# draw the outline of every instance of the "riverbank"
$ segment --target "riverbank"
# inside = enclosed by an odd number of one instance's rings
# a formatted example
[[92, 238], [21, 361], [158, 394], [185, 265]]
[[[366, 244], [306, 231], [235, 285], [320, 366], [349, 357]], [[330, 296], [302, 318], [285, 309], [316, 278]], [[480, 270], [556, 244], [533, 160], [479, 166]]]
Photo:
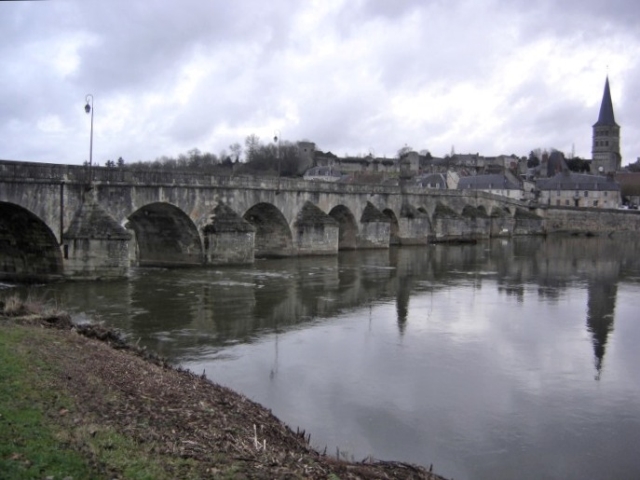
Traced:
[[423, 467], [368, 459], [362, 462], [346, 462], [318, 452], [309, 446], [307, 433], [293, 431], [263, 407], [241, 395], [190, 372], [174, 368], [145, 350], [126, 344], [113, 332], [98, 326], [75, 326], [65, 313], [54, 309], [32, 308], [15, 301], [0, 305], [0, 415], [0, 469], [9, 478], [37, 478], [60, 479], [100, 478], [155, 479], [194, 478], [423, 479], [443, 480]]

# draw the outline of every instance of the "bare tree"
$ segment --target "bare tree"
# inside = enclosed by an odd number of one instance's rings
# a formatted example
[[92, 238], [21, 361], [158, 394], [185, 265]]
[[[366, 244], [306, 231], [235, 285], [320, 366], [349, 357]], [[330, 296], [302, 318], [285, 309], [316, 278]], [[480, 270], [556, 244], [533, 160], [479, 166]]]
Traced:
[[230, 145], [229, 146], [229, 150], [231, 151], [231, 155], [234, 161], [239, 161], [242, 154], [242, 146], [237, 142], [234, 143]]

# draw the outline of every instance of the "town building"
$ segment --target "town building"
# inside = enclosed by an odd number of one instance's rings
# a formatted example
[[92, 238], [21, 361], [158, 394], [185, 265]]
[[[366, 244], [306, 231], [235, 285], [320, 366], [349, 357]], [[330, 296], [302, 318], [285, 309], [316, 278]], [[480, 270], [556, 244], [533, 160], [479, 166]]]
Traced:
[[601, 208], [617, 208], [621, 205], [620, 186], [611, 176], [606, 176], [574, 173], [567, 170], [557, 174], [550, 178], [541, 180], [538, 184], [539, 202], [544, 205]]
[[524, 193], [521, 183], [514, 177], [503, 173], [499, 174], [495, 174], [477, 175], [461, 177], [456, 188], [460, 190], [481, 191], [517, 200], [522, 200]]
[[[616, 181], [616, 174], [621, 168], [620, 141], [620, 127], [615, 120], [608, 76], [605, 83], [598, 119], [592, 128], [592, 160], [583, 160], [585, 172], [590, 170], [590, 174], [571, 172], [563, 153], [555, 150], [550, 153], [543, 152], [540, 159], [532, 152], [528, 159], [514, 155], [482, 156], [478, 153], [460, 154], [452, 153], [442, 158], [433, 157], [429, 152], [418, 153], [414, 151], [408, 152], [395, 159], [377, 158], [372, 155], [341, 158], [331, 153], [316, 151], [313, 160], [314, 167], [306, 172], [304, 178], [327, 181], [338, 181], [343, 183], [412, 184], [427, 189], [451, 189], [481, 191], [517, 200], [522, 200], [546, 205], [597, 208], [618, 208], [621, 204], [621, 186]], [[640, 188], [630, 188], [640, 177], [624, 177], [634, 202], [640, 197]]]

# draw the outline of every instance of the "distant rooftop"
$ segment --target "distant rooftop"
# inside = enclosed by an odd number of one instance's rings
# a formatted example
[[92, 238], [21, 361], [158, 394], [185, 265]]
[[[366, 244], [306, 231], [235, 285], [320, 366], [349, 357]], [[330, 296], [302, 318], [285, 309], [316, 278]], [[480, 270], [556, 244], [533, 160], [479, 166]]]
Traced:
[[518, 185], [509, 180], [504, 174], [489, 174], [487, 175], [476, 175], [461, 177], [458, 184], [458, 190], [467, 189], [499, 189], [518, 190], [522, 188]]
[[539, 181], [537, 185], [540, 190], [569, 190], [573, 189], [580, 190], [601, 190], [616, 191], [620, 190], [620, 185], [611, 178], [605, 176], [582, 174], [571, 172], [562, 172], [550, 178]]

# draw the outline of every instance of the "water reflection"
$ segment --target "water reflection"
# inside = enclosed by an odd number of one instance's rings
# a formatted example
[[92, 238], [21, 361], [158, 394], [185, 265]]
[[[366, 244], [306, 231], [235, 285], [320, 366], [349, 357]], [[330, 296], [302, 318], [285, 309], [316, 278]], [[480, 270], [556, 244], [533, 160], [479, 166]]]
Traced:
[[601, 377], [607, 341], [614, 324], [617, 284], [629, 268], [636, 276], [638, 240], [629, 238], [622, 241], [605, 238], [556, 238], [552, 240], [536, 237], [494, 241], [477, 245], [437, 246], [358, 252], [346, 252], [338, 257], [325, 257], [259, 261], [251, 268], [230, 268], [215, 270], [172, 270], [154, 269], [138, 270], [129, 281], [106, 283], [72, 283], [42, 287], [57, 301], [86, 316], [97, 316], [163, 354], [176, 359], [198, 355], [198, 348], [255, 342], [262, 334], [301, 327], [310, 322], [332, 317], [361, 306], [392, 301], [396, 304], [397, 325], [400, 335], [406, 331], [412, 295], [417, 291], [437, 291], [461, 284], [479, 292], [487, 281], [496, 282], [498, 291], [524, 304], [526, 291], [532, 287], [537, 289], [539, 301], [557, 303], [569, 289], [586, 284], [587, 293], [587, 328], [592, 337], [597, 379]]
[[97, 316], [161, 353], [177, 360], [197, 355], [199, 348], [252, 342], [276, 330], [284, 331], [363, 306], [393, 301], [396, 305], [397, 327], [401, 335], [406, 332], [412, 294], [424, 291], [437, 291], [462, 285], [479, 292], [487, 281], [495, 282], [498, 292], [524, 303], [526, 290], [537, 288], [539, 301], [557, 303], [569, 289], [586, 284], [587, 293], [587, 329], [592, 336], [597, 379], [601, 377], [607, 341], [614, 324], [617, 283], [629, 269], [636, 274], [638, 239], [583, 238], [567, 237], [550, 240], [536, 237], [494, 241], [477, 245], [439, 246], [345, 253], [337, 257], [325, 257], [260, 261], [250, 268], [230, 268], [214, 270], [175, 270], [149, 269], [137, 271], [130, 280], [120, 282], [52, 285], [43, 287], [47, 295], [87, 316]]
[[[640, 440], [640, 416], [635, 399], [640, 392], [640, 375], [636, 371], [640, 330], [635, 321], [640, 288], [639, 238], [528, 238], [522, 237], [469, 245], [419, 247], [343, 253], [338, 256], [259, 261], [251, 267], [204, 270], [140, 270], [127, 282], [50, 285], [39, 289], [80, 316], [95, 316], [123, 330], [129, 337], [177, 362], [198, 369], [266, 404], [290, 423], [306, 428], [324, 442], [344, 447], [349, 438], [367, 455], [443, 465], [454, 478], [514, 478], [528, 464], [546, 478], [583, 478], [562, 467], [570, 458], [584, 466], [575, 472], [597, 471], [610, 476], [597, 462], [614, 456], [618, 473], [640, 473], [640, 464], [628, 450]], [[606, 446], [594, 453], [593, 445], [602, 441]]]

